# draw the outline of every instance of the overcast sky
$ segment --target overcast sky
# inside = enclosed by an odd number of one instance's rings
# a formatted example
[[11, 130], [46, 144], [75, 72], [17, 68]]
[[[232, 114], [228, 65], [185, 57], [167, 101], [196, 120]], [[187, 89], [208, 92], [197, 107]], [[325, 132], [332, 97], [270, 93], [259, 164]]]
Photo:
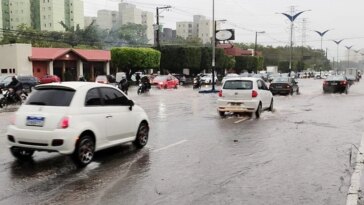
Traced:
[[[295, 44], [302, 45], [302, 25], [303, 19], [306, 19], [306, 45], [315, 48], [320, 48], [320, 36], [312, 31], [316, 30], [323, 31], [327, 29], [333, 29], [324, 36], [323, 48], [328, 48], [328, 53], [330, 58], [336, 57], [336, 45], [331, 41], [345, 39], [340, 46], [340, 59], [347, 59], [346, 48], [343, 46], [349, 46], [353, 45], [353, 50], [361, 50], [364, 54], [364, 24], [362, 23], [364, 19], [364, 0], [215, 0], [215, 11], [216, 19], [227, 19], [228, 21], [224, 23], [223, 28], [232, 28], [236, 30], [236, 42], [253, 43], [255, 39], [255, 31], [265, 31], [267, 34], [259, 34], [258, 39], [258, 43], [266, 45], [278, 46], [279, 45], [289, 45], [289, 22], [287, 18], [279, 13], [285, 12], [289, 14], [291, 6], [295, 6], [296, 11], [311, 10], [298, 17], [295, 21]], [[150, 11], [155, 13], [155, 6], [171, 5], [173, 8], [160, 14], [164, 17], [160, 21], [166, 27], [175, 28], [177, 21], [192, 21], [192, 15], [204, 15], [210, 18], [212, 17], [212, 0], [152, 0], [126, 0], [123, 2], [134, 3], [139, 9]], [[117, 5], [120, 0], [84, 0], [85, 16], [96, 16], [96, 10], [103, 9], [117, 10]]]

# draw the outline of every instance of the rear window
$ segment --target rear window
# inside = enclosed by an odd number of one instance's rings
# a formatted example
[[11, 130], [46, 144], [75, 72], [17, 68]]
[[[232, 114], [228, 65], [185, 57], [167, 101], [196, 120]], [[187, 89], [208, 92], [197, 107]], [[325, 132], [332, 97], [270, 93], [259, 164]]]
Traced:
[[246, 90], [251, 90], [253, 86], [253, 85], [252, 81], [244, 80], [229, 80], [231, 81], [226, 81], [223, 87], [223, 89], [229, 89]]
[[289, 78], [285, 77], [277, 77], [279, 78], [274, 78], [273, 81], [273, 83], [285, 83], [289, 82]]
[[49, 88], [50, 89], [38, 89], [33, 91], [32, 93], [29, 97], [26, 103], [28, 105], [34, 105], [55, 106], [69, 106], [75, 93], [75, 91], [73, 90]]
[[331, 75], [333, 76], [328, 76], [326, 80], [338, 81], [345, 80], [345, 77], [343, 76], [337, 76]]

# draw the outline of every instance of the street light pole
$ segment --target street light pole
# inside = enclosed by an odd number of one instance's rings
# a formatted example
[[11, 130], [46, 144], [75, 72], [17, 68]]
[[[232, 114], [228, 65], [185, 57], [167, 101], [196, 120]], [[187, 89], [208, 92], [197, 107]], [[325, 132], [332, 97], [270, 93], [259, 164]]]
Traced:
[[337, 41], [334, 40], [333, 42], [337, 44], [337, 60], [336, 58], [337, 62], [336, 67], [336, 73], [338, 71], [339, 65], [338, 66], [339, 62], [339, 45], [344, 39]]
[[349, 63], [350, 55], [350, 51], [353, 46], [344, 46], [347, 48], [348, 52], [348, 57], [347, 68], [349, 68]]
[[292, 61], [293, 45], [293, 35], [294, 23], [295, 19], [303, 13], [307, 11], [311, 11], [309, 10], [304, 10], [306, 11], [302, 11], [295, 14], [293, 14], [293, 10], [291, 16], [290, 14], [282, 13], [281, 14], [285, 16], [289, 19], [291, 23], [290, 28], [290, 53], [289, 68], [289, 72], [290, 70], [289, 74], [289, 76], [292, 70]]
[[[329, 31], [331, 30], [327, 30], [323, 32], [315, 31], [321, 38], [321, 45], [320, 50], [323, 51], [323, 36]], [[320, 74], [321, 76], [322, 65], [322, 61], [320, 62], [321, 64], [320, 70]]]
[[255, 34], [255, 43], [253, 56], [255, 56], [255, 53], [257, 49], [257, 42], [258, 32], [259, 34], [263, 34], [266, 32], [264, 31], [256, 31]]
[[215, 72], [216, 50], [216, 30], [215, 13], [215, 0], [213, 0], [212, 16], [213, 28], [212, 46], [212, 92], [215, 92]]

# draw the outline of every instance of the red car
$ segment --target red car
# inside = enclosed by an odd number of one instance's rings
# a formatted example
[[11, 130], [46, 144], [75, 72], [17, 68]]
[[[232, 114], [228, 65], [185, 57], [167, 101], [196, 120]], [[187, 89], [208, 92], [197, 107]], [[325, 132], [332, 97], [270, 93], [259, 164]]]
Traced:
[[173, 88], [177, 89], [179, 84], [179, 80], [175, 77], [171, 75], [160, 75], [158, 76], [157, 76], [153, 79], [153, 83], [151, 83], [161, 89], [163, 88], [165, 89], [169, 88]]
[[55, 82], [61, 82], [60, 78], [58, 76], [54, 75], [46, 75], [41, 78], [40, 79], [40, 84], [45, 84]]

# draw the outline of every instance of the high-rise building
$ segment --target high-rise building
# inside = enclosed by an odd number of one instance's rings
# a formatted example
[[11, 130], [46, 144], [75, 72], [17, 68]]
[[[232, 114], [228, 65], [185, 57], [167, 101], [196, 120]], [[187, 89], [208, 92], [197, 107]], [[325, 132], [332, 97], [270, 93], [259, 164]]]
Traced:
[[127, 3], [120, 3], [119, 6], [119, 14], [121, 21], [121, 25], [127, 24], [129, 23], [138, 24], [142, 24], [142, 11], [135, 6], [135, 5]]
[[97, 22], [97, 17], [89, 17], [85, 16], [84, 19], [84, 26], [86, 27], [92, 24], [93, 21]]
[[103, 10], [99, 10], [97, 13], [97, 15], [96, 22], [98, 26], [102, 29], [111, 29], [117, 25], [118, 21], [120, 21], [118, 17], [119, 16], [117, 11]]
[[148, 41], [148, 44], [153, 44], [154, 42], [154, 30], [153, 25], [154, 21], [153, 14], [152, 12], [148, 12], [144, 11], [143, 13], [142, 11], [142, 25], [145, 25], [146, 27], [146, 33]]
[[76, 28], [78, 24], [80, 28], [84, 28], [83, 7], [83, 0], [2, 0], [1, 5], [1, 9], [2, 13], [1, 17], [2, 23], [2, 28], [14, 30], [18, 28], [18, 26], [24, 24], [38, 30], [59, 31], [63, 31], [65, 30], [60, 23], [62, 21], [66, 26]]
[[189, 38], [187, 37], [192, 37], [193, 35], [193, 22], [177, 22], [176, 25], [176, 35], [185, 39]]
[[203, 44], [211, 42], [212, 32], [212, 21], [207, 19], [205, 16], [198, 15], [194, 15], [193, 18], [193, 22], [177, 22], [176, 25], [176, 32], [177, 36], [179, 36], [185, 39], [189, 37], [200, 38]]

